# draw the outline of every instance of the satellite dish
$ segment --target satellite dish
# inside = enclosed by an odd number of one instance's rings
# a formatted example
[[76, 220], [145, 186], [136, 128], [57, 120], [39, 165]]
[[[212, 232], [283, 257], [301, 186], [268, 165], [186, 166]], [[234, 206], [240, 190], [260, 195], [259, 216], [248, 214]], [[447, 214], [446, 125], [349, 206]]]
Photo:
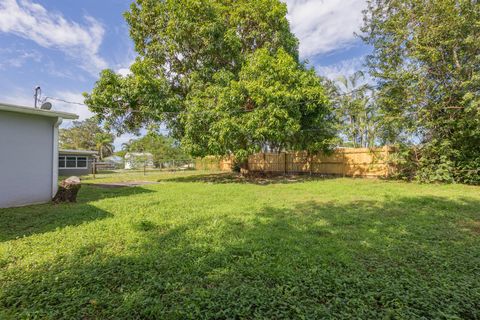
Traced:
[[49, 102], [45, 102], [41, 105], [41, 109], [44, 110], [51, 110], [52, 106], [53, 105]]

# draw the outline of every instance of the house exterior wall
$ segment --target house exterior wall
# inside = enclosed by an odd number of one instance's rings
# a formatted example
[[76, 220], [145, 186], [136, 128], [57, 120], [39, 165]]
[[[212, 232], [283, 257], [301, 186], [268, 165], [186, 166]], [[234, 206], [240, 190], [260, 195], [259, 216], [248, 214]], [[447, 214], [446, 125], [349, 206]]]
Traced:
[[59, 156], [83, 156], [87, 158], [87, 168], [83, 169], [77, 168], [59, 168], [58, 173], [59, 171], [59, 176], [63, 177], [78, 176], [87, 175], [93, 172], [93, 159], [91, 156], [87, 155], [72, 154], [64, 153], [60, 153]]
[[90, 164], [89, 167], [86, 169], [59, 169], [59, 176], [61, 177], [80, 176], [87, 175], [93, 172]]
[[57, 142], [55, 138], [57, 118], [52, 118], [5, 111], [0, 111], [0, 208], [5, 207], [47, 202], [51, 200], [52, 193], [56, 191], [56, 187], [54, 164], [53, 158]]

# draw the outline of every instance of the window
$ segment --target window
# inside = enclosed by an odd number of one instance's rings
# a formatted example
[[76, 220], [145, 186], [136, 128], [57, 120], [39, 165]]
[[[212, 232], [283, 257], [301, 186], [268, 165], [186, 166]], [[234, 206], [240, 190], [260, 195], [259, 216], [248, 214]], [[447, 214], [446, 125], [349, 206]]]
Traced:
[[69, 168], [75, 168], [77, 167], [76, 160], [78, 158], [74, 157], [66, 157], [66, 167]]
[[77, 167], [80, 168], [86, 168], [87, 166], [87, 158], [85, 157], [77, 157]]
[[65, 157], [59, 157], [59, 168], [64, 168], [65, 166]]
[[84, 169], [88, 168], [88, 158], [84, 156], [59, 156], [59, 168], [64, 169]]

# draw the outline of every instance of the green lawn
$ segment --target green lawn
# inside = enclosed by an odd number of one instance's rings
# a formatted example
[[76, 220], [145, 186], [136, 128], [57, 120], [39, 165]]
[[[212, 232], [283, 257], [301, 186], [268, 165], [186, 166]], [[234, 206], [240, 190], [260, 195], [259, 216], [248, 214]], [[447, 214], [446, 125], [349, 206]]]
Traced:
[[[382, 319], [480, 319], [480, 188], [458, 185], [424, 185], [374, 180], [332, 179], [324, 180], [278, 179], [253, 183], [224, 176], [157, 173], [154, 179], [161, 179], [159, 184], [128, 188], [108, 189], [88, 184], [81, 189], [78, 204], [44, 205], [0, 210], [0, 318], [95, 319], [215, 319], [287, 318]], [[94, 181], [104, 182], [127, 179], [106, 176]]]
[[[99, 173], [94, 176], [90, 174], [90, 175], [81, 177], [82, 181], [89, 184], [97, 184], [121, 182], [142, 181], [149, 181], [149, 182], [183, 177], [204, 176], [219, 173], [221, 172], [203, 171], [170, 171], [164, 170], [150, 169], [145, 172], [141, 170], [121, 170], [102, 172]], [[60, 179], [68, 178], [66, 177], [61, 177]]]

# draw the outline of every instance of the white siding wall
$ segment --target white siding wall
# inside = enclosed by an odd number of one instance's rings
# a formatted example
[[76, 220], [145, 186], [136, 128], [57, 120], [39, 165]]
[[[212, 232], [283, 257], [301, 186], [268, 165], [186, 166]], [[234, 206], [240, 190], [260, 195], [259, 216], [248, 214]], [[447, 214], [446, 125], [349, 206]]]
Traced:
[[36, 203], [48, 202], [52, 198], [53, 163], [54, 141], [54, 125], [57, 119], [39, 116], [0, 111], [0, 208]]

